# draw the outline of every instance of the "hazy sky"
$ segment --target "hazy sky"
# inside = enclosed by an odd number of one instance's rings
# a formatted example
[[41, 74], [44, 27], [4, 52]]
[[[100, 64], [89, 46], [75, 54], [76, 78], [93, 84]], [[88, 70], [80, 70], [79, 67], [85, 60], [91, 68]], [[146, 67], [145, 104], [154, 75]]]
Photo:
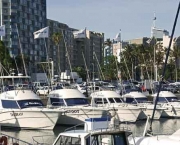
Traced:
[[[66, 24], [70, 27], [80, 29], [84, 29], [85, 27], [89, 30], [94, 31], [101, 32], [105, 33], [105, 38], [109, 38], [113, 39], [119, 31], [121, 29], [122, 36], [122, 40], [127, 40], [135, 38], [150, 37], [150, 29], [153, 23], [154, 11], [156, 14], [156, 27], [167, 30], [171, 33], [179, 1], [180, 0], [47, 0], [47, 15], [48, 19], [55, 20]], [[180, 36], [180, 16], [179, 15], [175, 33], [175, 37]]]

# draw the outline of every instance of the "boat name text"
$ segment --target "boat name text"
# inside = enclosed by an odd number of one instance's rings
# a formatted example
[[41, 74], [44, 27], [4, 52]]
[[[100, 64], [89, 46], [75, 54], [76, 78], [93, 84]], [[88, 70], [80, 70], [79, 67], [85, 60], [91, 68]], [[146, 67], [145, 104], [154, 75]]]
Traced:
[[12, 112], [14, 113], [10, 113], [11, 116], [23, 116], [23, 113], [16, 113]]
[[79, 113], [79, 110], [67, 110], [66, 113]]

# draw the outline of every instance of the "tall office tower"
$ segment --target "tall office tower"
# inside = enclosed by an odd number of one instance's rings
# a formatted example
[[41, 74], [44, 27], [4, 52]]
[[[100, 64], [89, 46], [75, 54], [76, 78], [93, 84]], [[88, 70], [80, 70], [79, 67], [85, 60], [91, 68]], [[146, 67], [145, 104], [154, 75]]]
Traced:
[[24, 55], [29, 57], [30, 61], [26, 66], [29, 74], [36, 71], [37, 66], [34, 62], [39, 62], [45, 60], [46, 54], [45, 43], [44, 39], [34, 39], [33, 32], [34, 32], [42, 28], [46, 27], [46, 0], [0, 0], [0, 14], [1, 20], [0, 18], [1, 25], [5, 25], [6, 33], [6, 35], [2, 38], [1, 38], [9, 49], [10, 55], [12, 56], [16, 56], [20, 54], [20, 48], [22, 48], [22, 52]]

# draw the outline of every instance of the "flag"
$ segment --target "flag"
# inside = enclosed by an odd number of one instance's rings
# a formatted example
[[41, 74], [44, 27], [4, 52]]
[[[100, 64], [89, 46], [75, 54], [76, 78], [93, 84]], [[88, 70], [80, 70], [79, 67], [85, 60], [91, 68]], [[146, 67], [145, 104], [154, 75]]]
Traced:
[[1, 25], [3, 26], [0, 26], [0, 36], [5, 36], [5, 25]]
[[41, 38], [48, 38], [49, 36], [49, 27], [44, 27], [46, 28], [43, 28], [33, 33], [34, 35], [34, 39]]
[[74, 38], [86, 38], [86, 29], [82, 30], [74, 32], [73, 31]]
[[146, 42], [146, 43], [151, 44], [152, 40], [152, 38], [149, 38]]
[[121, 42], [121, 33], [119, 32], [114, 39], [114, 41]]

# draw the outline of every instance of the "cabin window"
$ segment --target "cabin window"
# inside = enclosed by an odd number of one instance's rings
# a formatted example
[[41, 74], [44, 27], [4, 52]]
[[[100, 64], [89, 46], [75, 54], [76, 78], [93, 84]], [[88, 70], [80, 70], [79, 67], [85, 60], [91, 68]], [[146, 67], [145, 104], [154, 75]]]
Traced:
[[2, 100], [2, 104], [3, 108], [7, 108], [18, 109], [19, 108], [17, 102], [13, 100]]
[[20, 107], [20, 108], [24, 108], [35, 107], [40, 107], [44, 106], [42, 102], [40, 101], [42, 100], [19, 100], [21, 101], [17, 101]]
[[158, 102], [166, 102], [167, 104], [167, 102], [166, 98], [163, 97], [159, 97], [158, 100]]
[[108, 102], [106, 98], [103, 98], [104, 105], [105, 104], [109, 103]]
[[139, 103], [147, 102], [148, 101], [147, 98], [136, 98], [136, 101]]
[[134, 99], [135, 98], [128, 98], [127, 96], [126, 101], [126, 103], [133, 103]]
[[82, 105], [88, 105], [89, 104], [87, 100], [88, 99], [82, 98], [71, 98], [67, 99], [64, 99], [68, 107], [69, 106]]
[[126, 138], [125, 134], [116, 134], [118, 135], [114, 135], [114, 145], [126, 145], [127, 144], [126, 139]]
[[102, 99], [103, 98], [95, 98], [95, 103], [98, 104], [103, 104]]
[[58, 140], [56, 141], [55, 145], [81, 145], [81, 139], [77, 137], [64, 136], [60, 136]]
[[115, 103], [122, 103], [122, 100], [119, 98], [115, 98], [113, 99], [117, 102]]
[[166, 97], [166, 99], [170, 102], [178, 101], [177, 97]]
[[111, 103], [115, 103], [114, 99], [112, 98], [108, 98], [109, 102]]
[[57, 98], [50, 98], [51, 104], [54, 106], [64, 106], [65, 105], [63, 99]]

